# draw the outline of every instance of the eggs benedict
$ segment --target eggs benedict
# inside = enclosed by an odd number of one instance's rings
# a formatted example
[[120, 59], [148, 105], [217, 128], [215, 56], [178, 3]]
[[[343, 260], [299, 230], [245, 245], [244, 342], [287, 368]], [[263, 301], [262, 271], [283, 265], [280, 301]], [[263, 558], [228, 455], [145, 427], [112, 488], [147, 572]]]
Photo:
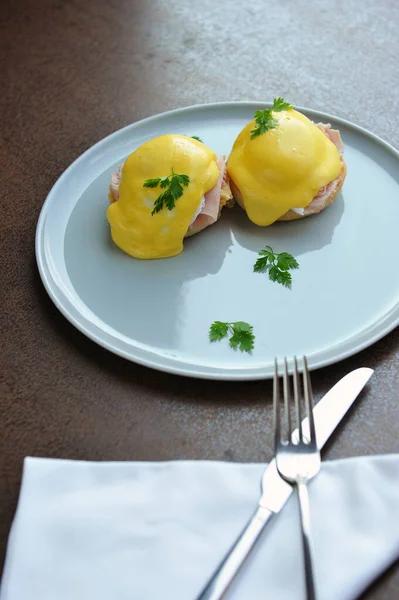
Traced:
[[231, 203], [232, 199], [224, 157], [218, 158], [214, 152], [197, 139], [175, 134], [167, 134], [147, 141], [130, 155], [119, 169], [112, 174], [109, 193], [110, 205], [107, 210], [107, 218], [110, 225], [112, 238], [116, 245], [133, 257], [143, 259], [151, 259], [172, 257], [182, 252], [184, 238], [199, 232], [217, 221], [224, 206]]
[[246, 212], [251, 221], [260, 226], [267, 226], [278, 220], [290, 220], [302, 218], [319, 212], [332, 202], [342, 187], [346, 174], [346, 165], [343, 158], [343, 146], [339, 131], [331, 129], [329, 124], [316, 124], [299, 112], [281, 98], [277, 98], [270, 109], [256, 111], [254, 120], [247, 124], [238, 136], [228, 159], [227, 167], [230, 178], [230, 184], [234, 199]]

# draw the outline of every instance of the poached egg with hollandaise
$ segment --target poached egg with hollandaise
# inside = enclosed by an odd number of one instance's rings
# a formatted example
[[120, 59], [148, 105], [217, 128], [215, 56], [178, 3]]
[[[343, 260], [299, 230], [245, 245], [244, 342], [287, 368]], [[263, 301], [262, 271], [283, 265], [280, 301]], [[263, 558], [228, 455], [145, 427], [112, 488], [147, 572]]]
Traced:
[[212, 150], [198, 140], [180, 134], [166, 134], [147, 141], [131, 154], [117, 171], [112, 174], [109, 197], [111, 203], [107, 210], [107, 218], [110, 225], [112, 239], [118, 247], [131, 256], [142, 259], [152, 259], [172, 257], [183, 251], [183, 238], [196, 233], [217, 221], [224, 205], [228, 204], [232, 197], [228, 182], [224, 158], [218, 158]]
[[346, 166], [342, 156], [343, 147], [339, 132], [331, 129], [330, 125], [316, 124], [280, 98], [275, 100], [272, 108], [264, 111], [256, 111], [254, 120], [247, 124], [236, 139], [227, 163], [231, 189], [235, 200], [243, 207], [251, 221], [260, 226], [267, 226], [278, 220], [288, 220], [300, 218], [318, 212], [332, 202], [342, 186], [346, 173]]

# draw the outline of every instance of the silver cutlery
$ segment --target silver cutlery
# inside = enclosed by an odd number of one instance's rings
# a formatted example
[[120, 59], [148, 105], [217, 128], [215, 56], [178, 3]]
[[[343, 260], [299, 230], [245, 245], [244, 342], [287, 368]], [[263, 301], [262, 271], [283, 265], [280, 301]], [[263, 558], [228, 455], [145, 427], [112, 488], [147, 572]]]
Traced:
[[280, 386], [277, 359], [275, 361], [273, 402], [274, 406], [274, 440], [276, 467], [281, 477], [289, 483], [296, 486], [298, 495], [305, 568], [306, 593], [308, 600], [316, 600], [316, 592], [312, 541], [311, 537], [309, 501], [307, 483], [319, 473], [321, 464], [320, 452], [317, 445], [313, 411], [313, 401], [310, 378], [308, 370], [306, 357], [303, 356], [303, 398], [309, 426], [305, 437], [301, 424], [301, 402], [300, 379], [296, 357], [294, 357], [293, 379], [294, 403], [298, 435], [293, 438], [292, 433], [292, 422], [291, 415], [292, 395], [287, 360], [284, 360], [283, 387], [284, 407], [284, 418], [281, 420], [280, 409]]
[[[274, 458], [269, 464], [262, 477], [262, 494], [258, 504], [258, 508], [246, 527], [228, 552], [196, 600], [221, 600], [266, 525], [284, 506], [293, 491], [292, 486], [283, 480], [278, 473]], [[321, 449], [373, 374], [373, 370], [369, 368], [359, 368], [344, 376], [317, 404], [313, 410], [318, 446]], [[303, 435], [308, 437], [308, 419], [304, 419], [301, 424]], [[297, 436], [299, 432], [297, 430], [293, 432], [293, 437]]]

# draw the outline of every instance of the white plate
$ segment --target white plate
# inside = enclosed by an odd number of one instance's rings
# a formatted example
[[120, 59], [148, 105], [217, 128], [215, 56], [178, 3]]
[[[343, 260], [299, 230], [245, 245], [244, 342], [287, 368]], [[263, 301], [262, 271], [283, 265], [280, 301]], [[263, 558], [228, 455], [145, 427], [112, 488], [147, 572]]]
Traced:
[[[260, 228], [251, 223], [239, 208], [226, 212], [218, 223], [186, 241], [184, 253], [171, 259], [151, 261], [136, 260], [123, 253], [111, 241], [106, 216], [108, 185], [111, 171], [131, 152], [146, 140], [164, 133], [179, 133], [199, 136], [219, 154], [228, 154], [239, 131], [252, 118], [254, 110], [271, 104], [243, 102], [197, 106], [173, 111], [143, 120], [114, 133], [88, 150], [69, 167], [52, 188], [43, 207], [37, 227], [36, 254], [40, 273], [47, 291], [58, 308], [76, 327], [97, 343], [126, 358], [153, 368], [183, 375], [213, 379], [242, 380], [270, 378], [275, 357], [307, 354], [312, 369], [336, 362], [365, 348], [392, 330], [399, 322], [399, 246], [397, 240], [399, 220], [399, 153], [374, 135], [344, 120], [306, 109], [299, 109], [315, 121], [330, 122], [342, 132], [348, 173], [342, 192], [331, 206], [317, 216], [290, 223], [279, 223], [267, 228]], [[292, 290], [269, 281], [267, 275], [252, 273], [258, 250], [268, 244], [277, 252], [288, 251], [300, 262], [300, 270], [293, 272]], [[243, 320], [253, 324], [256, 337], [255, 349], [251, 355], [230, 349], [227, 340], [211, 344], [208, 340], [209, 325], [215, 320], [230, 321]]]

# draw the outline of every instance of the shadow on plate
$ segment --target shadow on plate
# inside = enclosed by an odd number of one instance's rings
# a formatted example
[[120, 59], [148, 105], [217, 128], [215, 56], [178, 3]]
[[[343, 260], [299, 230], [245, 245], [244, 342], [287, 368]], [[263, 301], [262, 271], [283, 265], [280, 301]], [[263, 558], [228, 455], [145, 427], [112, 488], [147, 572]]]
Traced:
[[135, 259], [122, 252], [112, 241], [105, 214], [108, 202], [104, 194], [107, 180], [103, 175], [87, 189], [77, 203], [70, 217], [65, 234], [64, 251], [66, 268], [74, 291], [84, 303], [99, 319], [118, 332], [140, 343], [166, 350], [176, 347], [181, 332], [190, 281], [214, 275], [219, 272], [227, 252], [232, 244], [232, 236], [229, 225], [219, 222], [197, 235], [184, 241], [184, 253], [170, 259], [144, 261]]
[[297, 257], [309, 252], [321, 249], [332, 242], [334, 232], [344, 213], [344, 201], [343, 194], [339, 193], [333, 204], [318, 214], [298, 220], [289, 222], [278, 222], [268, 227], [259, 227], [250, 221], [239, 207], [234, 208], [234, 222], [232, 226], [235, 239], [241, 246], [258, 253], [265, 245], [269, 245], [277, 252], [288, 252]]
[[[137, 260], [124, 253], [112, 242], [105, 214], [109, 202], [103, 192], [107, 189], [109, 173], [104, 173], [83, 193], [71, 214], [65, 234], [64, 249], [65, 262], [73, 290], [90, 310], [102, 321], [117, 332], [139, 343], [156, 348], [168, 354], [175, 351], [185, 330], [187, 315], [187, 303], [192, 301], [197, 289], [190, 284], [195, 280], [215, 276], [220, 270], [227, 254], [232, 251], [234, 243], [257, 252], [268, 243], [276, 252], [287, 251], [297, 257], [307, 252], [319, 249], [332, 242], [334, 231], [344, 212], [344, 200], [340, 194], [334, 204], [319, 215], [294, 222], [276, 224], [267, 228], [258, 227], [251, 222], [240, 208], [225, 210], [220, 221], [184, 242], [184, 252], [172, 259], [145, 261]], [[218, 290], [216, 285], [207, 285], [208, 296], [197, 303], [218, 301]]]

